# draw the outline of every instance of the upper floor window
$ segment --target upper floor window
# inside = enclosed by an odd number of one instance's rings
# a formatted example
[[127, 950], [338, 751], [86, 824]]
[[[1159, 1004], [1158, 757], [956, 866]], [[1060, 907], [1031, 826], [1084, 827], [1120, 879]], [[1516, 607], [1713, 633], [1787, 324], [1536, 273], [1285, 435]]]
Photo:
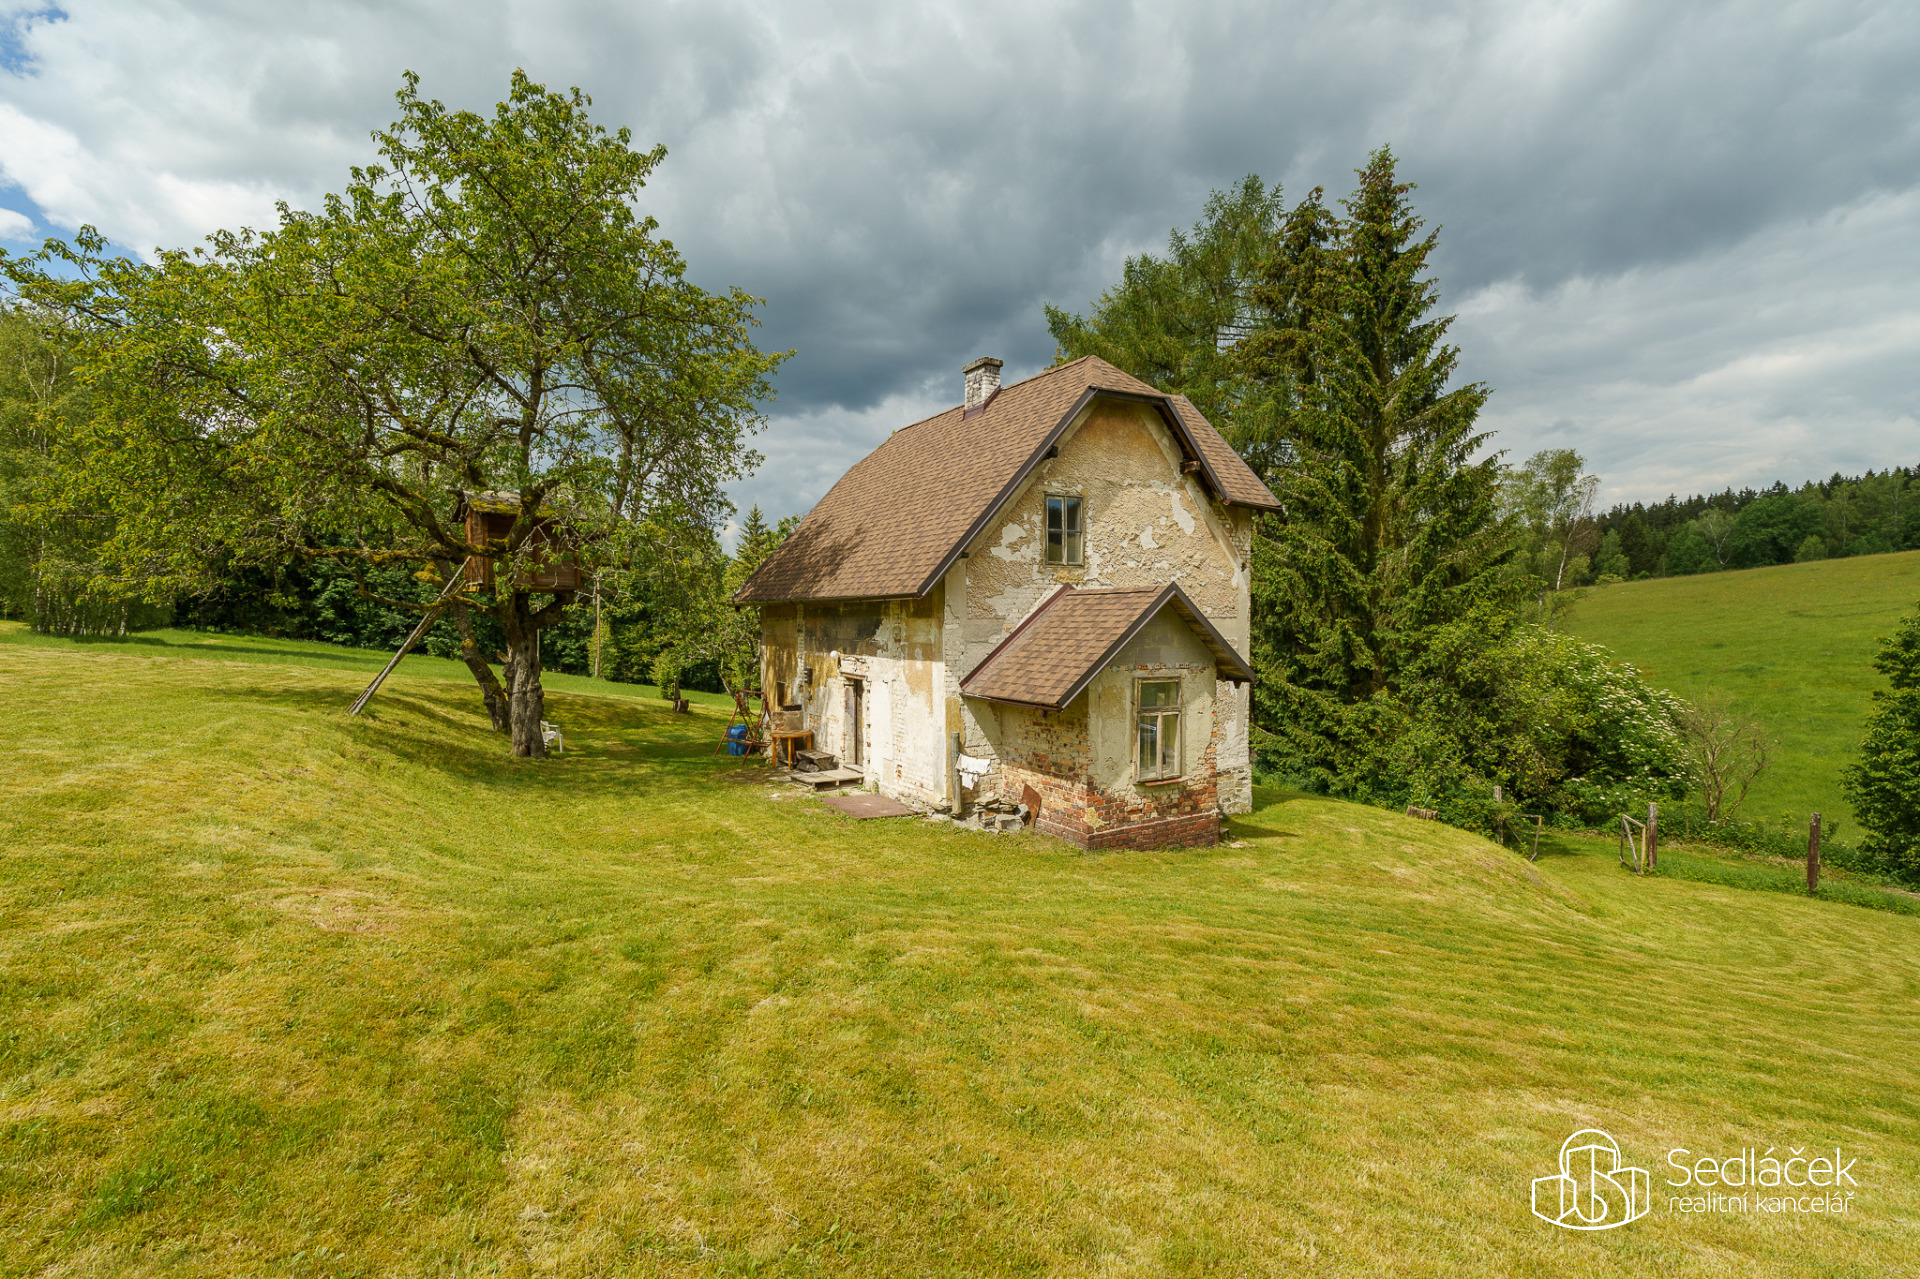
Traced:
[[1046, 562], [1050, 564], [1077, 565], [1082, 564], [1082, 502], [1079, 496], [1047, 495], [1046, 500]]
[[1138, 682], [1137, 777], [1141, 781], [1172, 780], [1181, 776], [1181, 714], [1180, 701], [1181, 681], [1177, 680], [1142, 680]]

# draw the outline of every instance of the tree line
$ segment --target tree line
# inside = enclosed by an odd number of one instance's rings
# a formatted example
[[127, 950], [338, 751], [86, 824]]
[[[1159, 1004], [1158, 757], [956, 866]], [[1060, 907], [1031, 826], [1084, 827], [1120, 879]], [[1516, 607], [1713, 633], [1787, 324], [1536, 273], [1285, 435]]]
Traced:
[[1901, 466], [1851, 477], [1835, 474], [1825, 481], [1807, 481], [1794, 490], [1781, 481], [1764, 490], [1748, 488], [1680, 499], [1673, 496], [1658, 504], [1619, 504], [1596, 517], [1592, 580], [1671, 576], [1920, 549], [1920, 491], [1914, 468]]
[[1655, 503], [1620, 503], [1601, 513], [1593, 509], [1600, 478], [1585, 472], [1585, 461], [1574, 449], [1545, 450], [1506, 472], [1506, 504], [1519, 520], [1526, 544], [1520, 559], [1544, 593], [1616, 582], [1920, 549], [1920, 493], [1914, 469], [1900, 466], [1852, 477], [1838, 474], [1791, 489], [1782, 481], [1762, 490], [1748, 488]]

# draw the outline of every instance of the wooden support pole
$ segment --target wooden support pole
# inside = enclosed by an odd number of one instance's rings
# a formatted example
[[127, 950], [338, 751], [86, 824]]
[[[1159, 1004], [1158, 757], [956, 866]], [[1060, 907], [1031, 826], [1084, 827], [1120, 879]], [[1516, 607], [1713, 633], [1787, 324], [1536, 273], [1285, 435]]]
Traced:
[[468, 560], [453, 574], [395, 654], [351, 706], [348, 715], [355, 716], [367, 705], [386, 679], [438, 618], [464, 576]]
[[1657, 865], [1658, 833], [1658, 824], [1659, 812], [1657, 803], [1649, 802], [1645, 836], [1645, 846], [1647, 870], [1652, 871]]
[[1810, 818], [1809, 839], [1807, 858], [1807, 888], [1809, 896], [1817, 895], [1820, 867], [1821, 815], [1815, 811]]
[[598, 680], [601, 675], [602, 630], [600, 586], [596, 572], [594, 584], [594, 635], [592, 655], [592, 678]]
[[963, 817], [963, 808], [962, 777], [959, 760], [962, 753], [962, 738], [959, 732], [950, 733], [950, 783], [952, 790], [952, 818], [957, 821]]
[[372, 698], [392, 671], [438, 618], [441, 606], [437, 603], [425, 614], [394, 655], [351, 706], [348, 715], [353, 716], [358, 714]]

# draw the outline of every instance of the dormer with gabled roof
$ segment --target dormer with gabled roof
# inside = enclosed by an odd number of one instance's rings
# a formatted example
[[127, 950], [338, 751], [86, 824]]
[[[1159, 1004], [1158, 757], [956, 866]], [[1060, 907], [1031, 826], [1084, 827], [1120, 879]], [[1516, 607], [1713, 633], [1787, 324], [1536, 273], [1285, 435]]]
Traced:
[[[1218, 833], [1218, 815], [1251, 805], [1247, 720], [1249, 571], [1254, 513], [1278, 508], [1270, 491], [1192, 405], [1090, 356], [1001, 387], [998, 360], [977, 360], [966, 369], [966, 399], [953, 409], [901, 429], [846, 473], [734, 598], [762, 607], [766, 691], [804, 716], [819, 748], [832, 751], [885, 794], [927, 805], [1024, 797], [1039, 802], [1038, 827], [1086, 845], [1205, 842]], [[989, 695], [989, 658], [1006, 674], [1009, 648], [1061, 667], [1083, 663], [1075, 693], [1058, 706]], [[1132, 607], [1128, 634], [1094, 651], [1094, 632], [1072, 620], [1116, 616]], [[1158, 756], [1145, 764], [1140, 743], [1156, 734]]]

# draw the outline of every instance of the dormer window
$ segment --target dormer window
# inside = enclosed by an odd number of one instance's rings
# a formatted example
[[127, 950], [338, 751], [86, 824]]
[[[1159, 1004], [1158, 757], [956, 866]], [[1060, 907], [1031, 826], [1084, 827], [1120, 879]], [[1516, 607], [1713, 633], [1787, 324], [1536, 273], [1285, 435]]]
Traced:
[[1082, 502], [1080, 497], [1067, 495], [1047, 495], [1046, 500], [1046, 563], [1061, 565], [1080, 565], [1082, 561]]

